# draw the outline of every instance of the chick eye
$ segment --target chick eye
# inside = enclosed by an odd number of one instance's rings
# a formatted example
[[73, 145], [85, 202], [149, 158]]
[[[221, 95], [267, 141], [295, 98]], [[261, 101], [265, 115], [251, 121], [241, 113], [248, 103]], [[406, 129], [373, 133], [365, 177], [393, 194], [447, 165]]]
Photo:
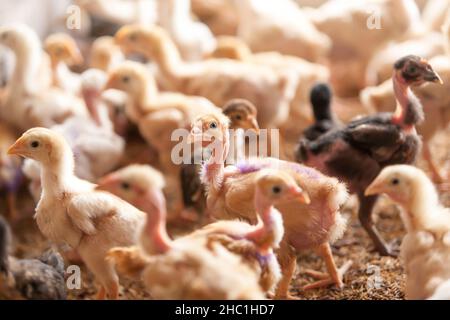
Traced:
[[240, 115], [236, 115], [235, 118], [237, 120], [241, 120], [242, 118], [242, 116]]
[[126, 182], [122, 182], [121, 184], [121, 188], [125, 190], [129, 190], [130, 188], [130, 184]]
[[272, 192], [275, 194], [279, 194], [281, 191], [281, 187], [279, 186], [276, 186], [272, 187]]
[[398, 185], [400, 183], [399, 179], [395, 178], [391, 180], [391, 184], [394, 185]]
[[124, 76], [123, 78], [122, 76], [122, 82], [127, 83], [131, 80], [130, 79], [128, 76]]
[[136, 34], [130, 34], [129, 36], [129, 40], [132, 41], [136, 41], [137, 39], [137, 38]]
[[32, 141], [30, 145], [31, 145], [32, 148], [35, 148], [39, 147], [39, 142], [37, 141]]
[[412, 66], [409, 66], [407, 70], [409, 74], [410, 73], [416, 73], [417, 69], [414, 65], [410, 65]]
[[213, 129], [217, 128], [217, 123], [216, 122], [212, 122], [211, 124], [210, 122], [209, 128]]

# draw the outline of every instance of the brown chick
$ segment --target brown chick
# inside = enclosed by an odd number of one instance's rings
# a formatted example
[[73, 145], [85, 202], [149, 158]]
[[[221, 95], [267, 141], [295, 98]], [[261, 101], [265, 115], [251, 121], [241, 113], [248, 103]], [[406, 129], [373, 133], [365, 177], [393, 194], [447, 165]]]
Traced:
[[255, 222], [256, 217], [254, 205], [255, 178], [260, 170], [264, 168], [274, 168], [284, 170], [295, 177], [298, 184], [309, 194], [311, 201], [309, 205], [301, 205], [296, 202], [291, 202], [276, 206], [283, 216], [285, 231], [285, 236], [278, 251], [283, 277], [277, 289], [276, 296], [283, 298], [290, 297], [288, 291], [290, 281], [295, 271], [296, 265], [296, 253], [306, 249], [316, 249], [325, 259], [330, 276], [323, 280], [305, 287], [306, 289], [335, 283], [340, 288], [343, 284], [341, 278], [352, 262], [347, 263], [339, 271], [335, 266], [329, 243], [341, 237], [345, 229], [345, 219], [340, 215], [339, 208], [345, 201], [347, 197], [346, 187], [336, 179], [328, 177], [311, 168], [293, 163], [271, 158], [251, 159], [238, 163], [236, 167], [224, 165], [229, 143], [229, 137], [227, 133], [228, 119], [211, 115], [198, 118], [193, 124], [190, 140], [195, 142], [199, 140], [204, 147], [210, 147], [211, 139], [218, 142], [213, 144], [212, 156], [203, 164], [201, 179], [207, 190], [207, 208], [216, 218], [227, 219], [239, 218]]
[[[439, 291], [443, 291], [450, 281], [450, 271], [448, 267], [450, 263], [450, 210], [439, 203], [438, 195], [434, 186], [423, 171], [412, 166], [404, 165], [395, 165], [384, 169], [366, 190], [366, 195], [385, 194], [402, 207], [401, 217], [405, 225], [407, 233], [402, 242], [401, 249], [401, 256], [406, 272], [406, 299], [428, 299]], [[450, 298], [448, 290], [447, 295], [446, 299]]]
[[289, 103], [293, 97], [295, 82], [290, 76], [277, 74], [273, 69], [241, 62], [223, 59], [211, 59], [190, 63], [182, 61], [175, 45], [166, 32], [160, 28], [156, 27], [149, 28], [135, 25], [123, 26], [116, 34], [116, 41], [125, 53], [139, 53], [154, 60], [163, 75], [170, 84], [172, 90], [181, 92], [185, 94], [202, 96], [208, 99], [216, 105], [223, 105], [232, 98], [244, 98], [252, 102], [258, 109], [258, 121], [263, 128], [275, 126], [284, 122], [287, 118], [289, 111]]

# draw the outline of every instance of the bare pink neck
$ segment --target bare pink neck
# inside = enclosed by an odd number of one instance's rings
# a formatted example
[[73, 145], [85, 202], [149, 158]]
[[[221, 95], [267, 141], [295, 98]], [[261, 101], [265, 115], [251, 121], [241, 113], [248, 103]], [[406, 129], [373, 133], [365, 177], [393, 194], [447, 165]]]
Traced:
[[245, 237], [247, 239], [252, 241], [257, 244], [260, 249], [262, 253], [266, 253], [275, 245], [274, 241], [276, 238], [275, 231], [276, 233], [276, 226], [274, 225], [276, 222], [275, 215], [279, 213], [274, 209], [272, 204], [268, 202], [263, 198], [257, 189], [255, 192], [255, 209], [257, 213], [258, 217], [258, 223], [254, 227]]
[[393, 77], [393, 84], [394, 92], [397, 102], [396, 109], [392, 117], [392, 122], [397, 125], [401, 126], [404, 130], [413, 132], [415, 129], [415, 124], [421, 121], [423, 114], [422, 107], [419, 100], [415, 96], [410, 87], [396, 72]]
[[208, 184], [208, 188], [211, 190], [217, 191], [221, 188], [224, 177], [225, 160], [228, 154], [229, 144], [229, 140], [228, 131], [227, 129], [222, 142], [217, 141], [217, 145], [215, 145], [213, 150], [212, 155], [207, 162], [205, 166], [205, 178]]
[[145, 212], [147, 213], [147, 219], [144, 230], [151, 240], [153, 245], [156, 252], [160, 254], [164, 253], [171, 249], [172, 245], [172, 241], [169, 236], [167, 232], [166, 225], [166, 212], [163, 210], [156, 210], [153, 208], [146, 208]]

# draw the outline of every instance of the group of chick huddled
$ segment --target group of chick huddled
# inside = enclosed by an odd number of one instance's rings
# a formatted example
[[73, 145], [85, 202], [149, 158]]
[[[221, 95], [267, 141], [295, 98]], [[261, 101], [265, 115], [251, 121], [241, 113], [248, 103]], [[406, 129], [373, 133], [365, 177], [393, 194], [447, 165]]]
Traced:
[[[450, 71], [449, 45], [450, 6], [433, 11], [431, 5], [423, 19], [414, 0], [357, 1], [329, 0], [319, 7], [306, 9], [292, 0], [279, 0], [264, 4], [255, 0], [235, 1], [233, 5], [221, 0], [207, 6], [205, 0], [147, 0], [155, 11], [150, 24], [125, 14], [115, 21], [115, 32], [89, 40], [87, 64], [75, 38], [65, 33], [50, 34], [43, 42], [27, 25], [0, 26], [0, 43], [15, 56], [14, 68], [0, 76], [0, 190], [4, 191], [9, 221], [0, 216], [0, 299], [67, 299], [68, 293], [66, 263], [86, 265], [98, 288], [96, 299], [119, 299], [121, 279], [142, 283], [152, 299], [296, 299], [291, 290], [299, 254], [313, 249], [325, 262], [326, 273], [307, 269], [306, 274], [318, 280], [303, 286], [301, 290], [345, 286], [345, 273], [355, 265], [350, 258], [338, 266], [333, 256], [332, 244], [345, 236], [349, 218], [341, 212], [352, 193], [359, 199], [358, 219], [381, 256], [397, 256], [397, 248], [385, 242], [371, 216], [379, 195], [384, 194], [399, 206], [406, 231], [400, 249], [400, 258], [406, 274], [406, 299], [450, 299], [450, 211], [440, 203], [438, 188], [448, 188], [448, 182], [434, 162], [428, 143], [450, 120], [446, 104]], [[21, 217], [19, 195], [25, 180], [35, 204], [34, 222], [52, 247], [34, 260], [14, 258], [11, 227]], [[383, 28], [375, 30], [366, 27], [368, 5], [383, 13]], [[432, 176], [414, 166], [422, 150]], [[95, 19], [101, 7], [85, 5], [81, 7]], [[350, 101], [360, 94], [361, 104], [351, 112]], [[411, 49], [408, 41], [424, 46], [426, 50]], [[255, 140], [267, 153], [253, 152]], [[171, 226], [183, 227], [182, 234], [174, 233]], [[204, 22], [192, 21], [192, 11]], [[270, 140], [261, 140], [268, 131]]]

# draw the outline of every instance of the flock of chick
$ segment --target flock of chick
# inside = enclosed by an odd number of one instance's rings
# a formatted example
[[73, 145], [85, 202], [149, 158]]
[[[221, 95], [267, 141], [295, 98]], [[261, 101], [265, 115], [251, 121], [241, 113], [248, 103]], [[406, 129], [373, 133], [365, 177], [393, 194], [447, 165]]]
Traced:
[[[434, 163], [427, 143], [436, 132], [447, 126], [450, 71], [448, 48], [450, 25], [450, 4], [431, 0], [423, 20], [414, 0], [332, 0], [316, 8], [304, 9], [290, 0], [192, 1], [194, 12], [206, 24], [193, 20], [188, 0], [158, 1], [157, 25], [145, 23], [120, 26], [115, 35], [96, 38], [90, 47], [87, 70], [77, 74], [68, 67], [83, 64], [83, 57], [73, 38], [67, 34], [52, 34], [42, 43], [27, 25], [0, 26], [0, 43], [16, 56], [12, 75], [3, 74], [0, 95], [0, 186], [4, 192], [11, 222], [17, 220], [16, 196], [25, 175], [36, 204], [35, 219], [41, 233], [53, 243], [71, 247], [65, 254], [87, 266], [99, 286], [97, 298], [118, 299], [119, 275], [143, 282], [153, 299], [238, 299], [291, 298], [289, 287], [295, 273], [297, 253], [314, 248], [326, 263], [327, 274], [308, 269], [307, 273], [318, 280], [305, 286], [304, 290], [335, 285], [341, 289], [345, 272], [352, 266], [352, 260], [336, 267], [330, 245], [345, 234], [346, 219], [339, 213], [351, 192], [359, 198], [359, 220], [381, 255], [396, 255], [395, 250], [384, 242], [370, 217], [379, 194], [386, 194], [402, 208], [402, 218], [407, 232], [400, 250], [407, 277], [406, 297], [410, 299], [450, 299], [450, 211], [441, 206], [434, 183], [441, 185], [447, 180]], [[11, 236], [6, 219], [0, 219], [0, 298], [66, 298], [63, 262], [58, 252], [50, 250], [37, 259], [21, 260], [9, 255]], [[268, 157], [248, 157], [244, 130], [257, 137], [261, 129], [280, 129], [280, 159]], [[175, 164], [170, 156], [179, 141], [171, 141], [172, 131], [182, 128], [189, 130], [188, 145], [208, 158], [201, 164]], [[340, 122], [332, 109], [345, 119], [347, 101], [360, 92], [363, 107], [356, 118]], [[196, 219], [200, 227], [174, 239], [166, 229], [167, 223], [182, 223]], [[382, 29], [367, 28], [367, 5], [381, 12]], [[434, 181], [413, 165], [422, 147]], [[331, 83], [337, 96], [332, 104], [333, 94], [327, 82]], [[228, 161], [231, 150], [238, 161]]]

